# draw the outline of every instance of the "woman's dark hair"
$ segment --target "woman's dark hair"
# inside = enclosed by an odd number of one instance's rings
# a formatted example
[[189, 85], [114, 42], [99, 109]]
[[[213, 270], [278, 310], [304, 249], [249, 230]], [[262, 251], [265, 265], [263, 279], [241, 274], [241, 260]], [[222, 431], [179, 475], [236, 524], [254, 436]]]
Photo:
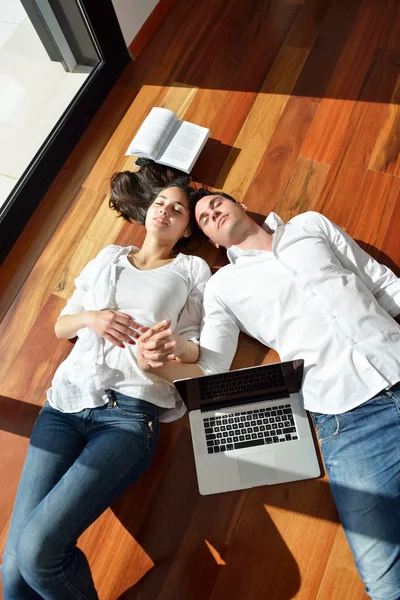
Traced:
[[188, 186], [191, 181], [191, 177], [175, 169], [158, 165], [153, 161], [145, 160], [137, 172], [127, 171], [117, 172], [112, 177], [110, 182], [111, 192], [109, 202], [110, 208], [116, 210], [122, 218], [130, 222], [137, 222], [141, 224], [145, 222], [146, 215], [148, 208], [160, 191], [170, 185], [173, 181], [183, 183], [188, 189], [188, 196], [191, 190]]
[[129, 222], [144, 224], [148, 208], [162, 190], [171, 187], [178, 187], [188, 195], [190, 217], [189, 224], [192, 234], [199, 231], [194, 214], [194, 210], [196, 202], [192, 197], [196, 190], [189, 184], [193, 182], [191, 176], [175, 169], [160, 165], [150, 160], [145, 160], [137, 172], [126, 171], [118, 172], [113, 175], [110, 182], [111, 192], [109, 202], [110, 208], [117, 211], [121, 217]]

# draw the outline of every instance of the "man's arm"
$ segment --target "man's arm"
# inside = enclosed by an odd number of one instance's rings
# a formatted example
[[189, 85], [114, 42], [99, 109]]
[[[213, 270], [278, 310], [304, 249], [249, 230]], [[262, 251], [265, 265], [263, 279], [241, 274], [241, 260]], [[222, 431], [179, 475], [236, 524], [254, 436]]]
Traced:
[[[139, 338], [138, 363], [143, 370], [153, 375], [158, 376], [172, 384], [173, 380], [195, 377], [228, 371], [236, 352], [240, 329], [233, 314], [206, 285], [203, 308], [203, 319], [200, 336], [200, 358], [196, 364], [189, 364], [174, 360], [163, 360], [162, 366], [152, 367], [147, 364], [147, 359], [142, 356], [141, 346], [151, 333], [147, 333]], [[162, 335], [163, 325], [159, 324], [152, 328], [153, 334]], [[164, 328], [168, 327], [168, 321]]]
[[309, 212], [306, 216], [310, 215], [310, 219], [322, 230], [329, 242], [331, 248], [336, 257], [342, 265], [344, 267], [359, 277], [368, 288], [382, 307], [391, 316], [399, 323], [400, 313], [400, 280], [391, 270], [374, 259], [366, 252], [346, 233], [324, 216], [318, 213]]
[[147, 373], [157, 376], [171, 384], [176, 380], [189, 378], [200, 377], [204, 375], [203, 370], [196, 364], [179, 362], [176, 359], [168, 362], [164, 363], [162, 367], [145, 369]]
[[203, 305], [203, 320], [200, 335], [200, 358], [197, 364], [204, 372], [207, 375], [224, 372], [228, 371], [236, 353], [240, 329], [236, 318], [232, 311], [226, 306], [214, 289], [215, 284], [211, 279], [205, 290]]

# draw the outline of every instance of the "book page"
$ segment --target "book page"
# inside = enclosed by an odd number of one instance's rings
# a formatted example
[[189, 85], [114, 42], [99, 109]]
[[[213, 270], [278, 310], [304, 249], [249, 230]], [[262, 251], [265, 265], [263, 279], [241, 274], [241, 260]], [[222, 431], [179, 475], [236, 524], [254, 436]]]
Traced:
[[168, 139], [177, 121], [176, 115], [170, 110], [158, 107], [154, 107], [144, 121], [129, 146], [126, 155], [133, 155], [151, 158], [155, 160]]
[[184, 121], [178, 121], [173, 132], [173, 136], [169, 144], [157, 160], [158, 163], [169, 165], [189, 173], [201, 151], [209, 135], [209, 129]]

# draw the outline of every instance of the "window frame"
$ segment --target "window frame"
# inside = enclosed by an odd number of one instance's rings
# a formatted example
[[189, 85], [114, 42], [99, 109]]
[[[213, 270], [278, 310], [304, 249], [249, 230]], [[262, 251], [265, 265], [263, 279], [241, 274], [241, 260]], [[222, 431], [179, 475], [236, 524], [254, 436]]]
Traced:
[[[41, 200], [99, 108], [126, 66], [131, 60], [111, 0], [79, 0], [90, 26], [101, 56], [100, 62], [93, 70], [80, 90], [22, 175], [0, 211], [0, 265], [5, 258], [39, 204]], [[63, 0], [51, 0], [56, 3]]]

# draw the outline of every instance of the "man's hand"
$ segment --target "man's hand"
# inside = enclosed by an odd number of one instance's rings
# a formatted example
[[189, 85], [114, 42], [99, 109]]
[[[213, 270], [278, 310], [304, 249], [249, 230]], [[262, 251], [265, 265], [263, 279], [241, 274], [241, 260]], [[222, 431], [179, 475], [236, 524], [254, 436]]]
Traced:
[[171, 320], [164, 320], [147, 329], [147, 331], [138, 338], [138, 353], [137, 355], [139, 367], [144, 371], [148, 371], [152, 368], [158, 368], [170, 361], [178, 358], [177, 354], [183, 354], [186, 340], [180, 336], [174, 336], [170, 328]]
[[[165, 320], [155, 325], [138, 338], [138, 351], [137, 355], [138, 365], [145, 372], [151, 372], [172, 385], [175, 380], [180, 379], [194, 377], [200, 377], [204, 375], [202, 369], [195, 364], [187, 364], [193, 363], [198, 359], [199, 353], [199, 346], [193, 342], [185, 340], [182, 336], [174, 336], [170, 328], [171, 320]], [[188, 346], [186, 353], [181, 355], [186, 362], [181, 362], [176, 355], [181, 351], [180, 341], [176, 338], [181, 338]], [[152, 349], [145, 348], [150, 345]]]
[[125, 343], [132, 344], [143, 334], [147, 331], [147, 328], [143, 327], [136, 323], [130, 315], [117, 311], [108, 309], [99, 311], [87, 311], [85, 318], [85, 325], [100, 336], [103, 337], [115, 345], [123, 348]]

